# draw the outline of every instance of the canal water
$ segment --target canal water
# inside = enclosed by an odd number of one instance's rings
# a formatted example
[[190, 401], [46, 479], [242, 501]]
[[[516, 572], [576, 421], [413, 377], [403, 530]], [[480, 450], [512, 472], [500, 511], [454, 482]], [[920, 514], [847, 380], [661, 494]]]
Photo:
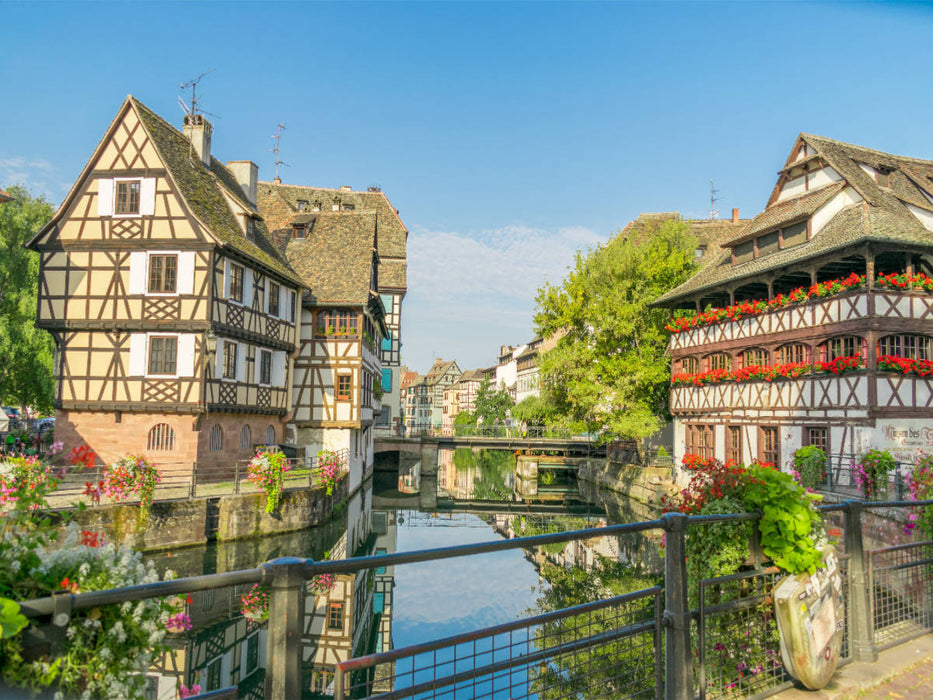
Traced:
[[[556, 608], [598, 596], [600, 587], [620, 591], [616, 584], [638, 571], [637, 582], [651, 585], [650, 573], [657, 560], [656, 543], [614, 537], [597, 537], [584, 541], [390, 567], [337, 576], [332, 590], [321, 593], [308, 592], [302, 641], [304, 698], [332, 697], [334, 670], [339, 661], [471, 632]], [[377, 464], [376, 472], [348, 502], [345, 512], [327, 525], [302, 532], [233, 543], [221, 543], [151, 556], [159, 568], [180, 577], [248, 568], [280, 556], [343, 559], [349, 557], [447, 547], [543, 533], [596, 527], [643, 518], [623, 498], [576, 481], [573, 470], [552, 467], [539, 473], [537, 487], [516, 475], [516, 456], [508, 451], [459, 449], [440, 451], [436, 475], [422, 477], [420, 461]], [[150, 673], [148, 699], [175, 700], [181, 687], [200, 686], [201, 692], [237, 685], [240, 698], [263, 698], [266, 629], [243, 618], [241, 599], [251, 588], [243, 586], [189, 594], [186, 605], [194, 628], [168, 638], [172, 649]], [[431, 678], [438, 663], [454, 671], [480, 664], [484, 646], [474, 644], [465, 656], [461, 646], [416, 659], [408, 657], [376, 670], [373, 692], [409, 687]], [[462, 687], [443, 697], [507, 697], [530, 681], [521, 673], [512, 673], [503, 688]], [[616, 577], [608, 567], [626, 567]], [[483, 658], [499, 661], [498, 651]], [[574, 580], [573, 571], [585, 572]]]

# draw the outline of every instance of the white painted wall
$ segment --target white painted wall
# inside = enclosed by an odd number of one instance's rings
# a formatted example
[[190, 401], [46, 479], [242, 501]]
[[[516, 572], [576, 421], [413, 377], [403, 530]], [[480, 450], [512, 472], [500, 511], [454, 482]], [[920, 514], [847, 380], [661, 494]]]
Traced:
[[811, 238], [816, 236], [834, 216], [845, 208], [851, 205], [862, 201], [862, 197], [851, 187], [846, 187], [817, 210], [813, 215], [811, 219]]
[[920, 222], [928, 231], [933, 231], [933, 213], [919, 208], [910, 204], [905, 204], [909, 210]]

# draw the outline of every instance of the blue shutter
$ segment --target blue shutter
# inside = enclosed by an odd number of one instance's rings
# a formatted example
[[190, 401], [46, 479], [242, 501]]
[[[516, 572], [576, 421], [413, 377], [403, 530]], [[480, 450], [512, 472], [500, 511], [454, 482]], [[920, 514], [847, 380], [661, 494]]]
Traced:
[[392, 369], [382, 369], [382, 387], [384, 392], [390, 392], [392, 384]]

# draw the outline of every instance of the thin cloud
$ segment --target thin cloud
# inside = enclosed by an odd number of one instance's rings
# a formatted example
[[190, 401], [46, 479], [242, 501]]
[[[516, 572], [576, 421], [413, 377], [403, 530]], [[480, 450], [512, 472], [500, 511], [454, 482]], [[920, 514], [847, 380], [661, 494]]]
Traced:
[[51, 162], [42, 158], [31, 158], [18, 155], [0, 157], [0, 187], [8, 187], [14, 185], [24, 186], [35, 194], [42, 194], [52, 201], [57, 203], [70, 188], [70, 183], [65, 182], [58, 174], [57, 169]]
[[572, 227], [550, 230], [521, 226], [506, 226], [472, 235], [451, 231], [413, 230], [408, 241], [408, 276], [409, 290], [403, 313], [403, 360], [416, 370], [424, 372], [436, 356], [457, 359], [462, 369], [487, 365], [494, 360], [501, 344], [516, 344], [530, 340], [535, 296], [545, 281], [557, 284], [565, 277], [576, 251], [590, 249], [605, 239], [585, 227]]

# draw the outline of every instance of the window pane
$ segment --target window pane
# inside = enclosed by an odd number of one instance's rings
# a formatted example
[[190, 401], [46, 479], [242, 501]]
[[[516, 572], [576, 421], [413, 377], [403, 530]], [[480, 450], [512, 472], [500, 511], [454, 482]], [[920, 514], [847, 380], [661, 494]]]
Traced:
[[783, 236], [784, 240], [784, 248], [792, 247], [807, 242], [807, 221], [796, 223], [784, 228]]
[[153, 256], [150, 258], [149, 291], [152, 292], [162, 292], [162, 281], [164, 256]]
[[777, 252], [779, 249], [779, 232], [776, 231], [759, 237], [758, 242], [758, 253], [759, 257]]

